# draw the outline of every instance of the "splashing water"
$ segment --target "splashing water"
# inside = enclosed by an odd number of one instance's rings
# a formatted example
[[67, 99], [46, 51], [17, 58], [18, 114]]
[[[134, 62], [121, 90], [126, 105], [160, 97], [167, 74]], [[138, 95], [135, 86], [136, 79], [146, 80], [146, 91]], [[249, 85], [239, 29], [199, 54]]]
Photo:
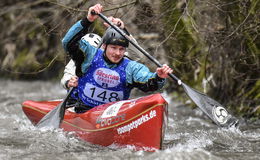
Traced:
[[66, 91], [62, 89], [58, 83], [37, 81], [33, 82], [12, 81], [0, 80], [0, 86], [2, 89], [0, 92], [0, 104], [1, 108], [0, 115], [0, 159], [10, 160], [17, 159], [60, 159], [64, 160], [79, 159], [155, 159], [161, 159], [180, 160], [185, 159], [200, 160], [207, 159], [217, 160], [224, 159], [249, 160], [258, 159], [260, 155], [260, 127], [256, 125], [243, 125], [238, 129], [234, 128], [226, 129], [222, 129], [213, 124], [199, 109], [192, 110], [188, 107], [175, 103], [173, 99], [168, 98], [164, 92], [164, 95], [169, 103], [169, 114], [168, 127], [166, 131], [165, 140], [163, 144], [163, 149], [152, 153], [141, 151], [133, 151], [131, 147], [127, 148], [119, 149], [115, 146], [105, 147], [90, 144], [75, 137], [73, 132], [66, 133], [59, 129], [44, 128], [40, 129], [34, 127], [29, 121], [23, 113], [21, 106], [22, 102], [29, 99], [36, 100], [46, 100], [61, 99], [66, 95]]

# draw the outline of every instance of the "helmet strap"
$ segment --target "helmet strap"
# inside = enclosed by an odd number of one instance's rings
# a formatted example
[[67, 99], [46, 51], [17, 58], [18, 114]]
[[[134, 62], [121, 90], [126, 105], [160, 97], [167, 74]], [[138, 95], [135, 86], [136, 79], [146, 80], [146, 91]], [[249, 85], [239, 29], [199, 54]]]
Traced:
[[106, 44], [104, 51], [103, 57], [104, 55], [104, 60], [109, 64], [114, 64], [114, 63], [110, 61], [106, 54], [108, 53], [106, 53], [107, 49], [107, 46], [109, 45]]

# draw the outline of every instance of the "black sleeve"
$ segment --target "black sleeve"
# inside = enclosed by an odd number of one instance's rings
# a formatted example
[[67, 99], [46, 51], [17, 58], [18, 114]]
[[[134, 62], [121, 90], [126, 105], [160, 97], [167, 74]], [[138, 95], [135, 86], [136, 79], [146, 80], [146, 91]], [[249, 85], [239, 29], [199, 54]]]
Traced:
[[[79, 32], [68, 42], [67, 46], [69, 53], [69, 54], [73, 54], [74, 49], [77, 48], [78, 48], [78, 42], [84, 35], [88, 33], [88, 30], [90, 26], [93, 23], [89, 21], [88, 20], [87, 18], [83, 18], [81, 22], [81, 24], [83, 27], [83, 29]], [[71, 53], [69, 52], [72, 51]]]
[[84, 58], [85, 58], [83, 53], [82, 52], [79, 48], [79, 44], [78, 43], [81, 38], [86, 34], [88, 33], [88, 30], [92, 22], [88, 21], [87, 17], [86, 19], [85, 17], [83, 20], [82, 18], [81, 24], [83, 27], [83, 29], [78, 33], [69, 41], [67, 45], [68, 51], [68, 53], [73, 60], [74, 60], [76, 68], [76, 74], [79, 78], [80, 77], [82, 76], [81, 67], [82, 62], [83, 64]]
[[160, 78], [160, 77], [156, 75], [156, 77], [154, 78], [149, 79], [146, 83], [139, 83], [135, 82], [132, 84], [130, 85], [129, 83], [129, 87], [133, 88], [135, 87], [139, 89], [144, 92], [154, 91], [158, 90], [159, 86], [158, 87], [158, 82], [162, 82], [166, 79]]

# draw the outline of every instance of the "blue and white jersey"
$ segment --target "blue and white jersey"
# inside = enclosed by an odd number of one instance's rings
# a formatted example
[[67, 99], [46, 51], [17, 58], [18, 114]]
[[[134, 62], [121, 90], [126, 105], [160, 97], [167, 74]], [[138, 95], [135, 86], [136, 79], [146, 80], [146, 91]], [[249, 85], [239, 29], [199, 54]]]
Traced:
[[84, 76], [79, 78], [78, 93], [79, 98], [87, 105], [91, 107], [115, 101], [124, 100], [128, 99], [130, 94], [131, 89], [127, 87], [126, 73], [125, 71], [127, 66], [130, 61], [124, 58], [120, 63], [120, 64], [113, 68], [110, 68], [107, 66], [103, 57], [103, 50], [98, 50], [93, 59], [91, 63], [91, 66], [84, 75]]

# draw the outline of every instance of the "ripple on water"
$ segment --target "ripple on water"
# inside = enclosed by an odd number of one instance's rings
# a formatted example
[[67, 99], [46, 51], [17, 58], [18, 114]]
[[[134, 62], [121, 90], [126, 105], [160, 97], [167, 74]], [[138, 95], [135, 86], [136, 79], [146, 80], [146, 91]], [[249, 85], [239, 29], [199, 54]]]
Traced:
[[76, 159], [80, 160], [87, 159], [141, 159], [184, 160], [191, 159], [197, 160], [210, 159], [214, 160], [223, 159], [238, 160], [259, 159], [260, 133], [260, 126], [251, 127], [245, 124], [242, 129], [220, 129], [215, 125], [198, 109], [194, 110], [188, 107], [184, 106], [179, 107], [169, 99], [169, 124], [165, 136], [165, 140], [163, 144], [164, 150], [160, 150], [152, 153], [140, 151], [136, 152], [128, 148], [118, 149], [112, 147], [102, 147], [85, 142], [74, 137], [73, 132], [67, 133], [61, 130], [45, 129], [35, 128], [29, 121], [23, 113], [20, 105], [23, 101], [28, 99], [37, 100], [45, 100], [58, 99], [64, 97], [66, 93], [60, 86], [58, 82], [43, 82], [1, 81], [0, 79], [0, 87], [6, 89], [0, 91], [0, 159], [8, 160], [21, 159], [37, 159], [41, 160], [50, 159], [58, 159], [67, 160]]

